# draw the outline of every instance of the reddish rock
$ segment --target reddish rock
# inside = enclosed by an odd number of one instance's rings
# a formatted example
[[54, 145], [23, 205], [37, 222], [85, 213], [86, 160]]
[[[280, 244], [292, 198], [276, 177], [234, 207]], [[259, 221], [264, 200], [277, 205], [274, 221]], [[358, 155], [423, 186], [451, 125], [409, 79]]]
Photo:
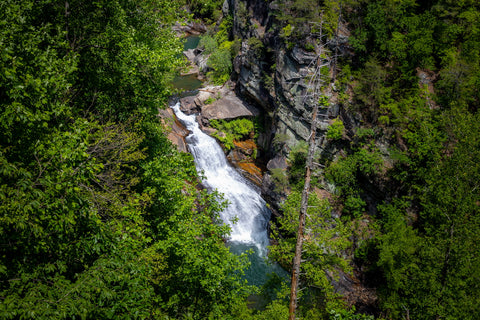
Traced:
[[162, 123], [164, 127], [168, 132], [167, 138], [175, 145], [177, 146], [178, 150], [184, 152], [188, 152], [187, 146], [185, 141], [185, 137], [190, 133], [176, 118], [172, 109], [168, 108], [169, 109], [163, 109], [159, 110], [159, 114]]

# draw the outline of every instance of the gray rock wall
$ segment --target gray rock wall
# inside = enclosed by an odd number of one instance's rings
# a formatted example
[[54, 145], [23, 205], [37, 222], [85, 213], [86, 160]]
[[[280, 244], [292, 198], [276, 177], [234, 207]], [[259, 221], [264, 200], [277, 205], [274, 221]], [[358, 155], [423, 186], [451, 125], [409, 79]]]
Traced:
[[[310, 133], [312, 102], [306, 101], [308, 77], [314, 70], [311, 64], [315, 57], [314, 52], [308, 52], [298, 45], [288, 50], [275, 29], [274, 20], [268, 2], [263, 0], [225, 0], [224, 11], [228, 11], [234, 15], [234, 35], [242, 40], [241, 50], [234, 62], [234, 69], [238, 92], [243, 96], [259, 105], [270, 118], [270, 140], [281, 134], [287, 150], [302, 140], [307, 140]], [[333, 106], [326, 115], [320, 117], [319, 138], [324, 135], [331, 119], [338, 117], [338, 107]], [[251, 41], [252, 36], [261, 41], [263, 47], [259, 49], [258, 41]], [[330, 102], [334, 105], [337, 104], [333, 96]], [[331, 92], [327, 91], [323, 94], [332, 96]]]

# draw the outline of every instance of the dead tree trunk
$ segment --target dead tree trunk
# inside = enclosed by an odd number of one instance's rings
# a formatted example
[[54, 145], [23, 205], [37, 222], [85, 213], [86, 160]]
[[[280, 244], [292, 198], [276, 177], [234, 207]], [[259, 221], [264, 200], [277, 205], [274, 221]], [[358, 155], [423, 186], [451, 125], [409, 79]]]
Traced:
[[303, 243], [304, 237], [304, 231], [307, 212], [310, 189], [311, 172], [312, 168], [316, 142], [317, 117], [319, 106], [319, 99], [321, 86], [323, 81], [320, 69], [326, 65], [322, 63], [322, 53], [323, 49], [322, 40], [322, 31], [323, 17], [321, 17], [320, 26], [319, 39], [320, 43], [316, 49], [315, 70], [313, 75], [308, 84], [308, 89], [312, 92], [311, 96], [313, 100], [312, 120], [309, 141], [309, 145], [306, 163], [305, 183], [303, 189], [299, 217], [299, 222], [297, 234], [297, 240], [295, 248], [295, 254], [292, 267], [291, 290], [289, 308], [289, 320], [294, 320], [297, 306], [299, 277]]
[[308, 205], [308, 201], [310, 189], [311, 168], [312, 168], [313, 157], [315, 149], [315, 141], [317, 121], [318, 104], [316, 104], [313, 110], [311, 130], [308, 153], [306, 167], [305, 182], [303, 190], [299, 217], [299, 225], [297, 235], [297, 240], [295, 249], [295, 253], [292, 270], [290, 303], [289, 308], [289, 320], [295, 320], [295, 312], [297, 304], [297, 299], [298, 283], [300, 271], [301, 255], [303, 243], [305, 222]]

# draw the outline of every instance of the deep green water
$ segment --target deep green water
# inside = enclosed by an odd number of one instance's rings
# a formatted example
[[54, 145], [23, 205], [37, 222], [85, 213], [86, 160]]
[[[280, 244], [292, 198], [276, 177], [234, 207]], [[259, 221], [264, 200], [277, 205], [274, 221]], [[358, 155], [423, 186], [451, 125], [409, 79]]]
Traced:
[[[176, 75], [172, 82], [174, 87], [182, 91], [190, 92], [194, 91], [198, 89], [202, 86], [202, 82], [197, 78], [197, 75]], [[198, 46], [200, 40], [200, 36], [190, 36], [185, 38], [184, 46], [184, 50], [193, 49]]]
[[198, 80], [197, 75], [184, 75], [186, 76], [177, 75], [173, 80], [174, 87], [181, 90], [186, 91], [193, 91], [199, 89], [202, 85], [202, 81]]
[[250, 250], [252, 251], [248, 256], [251, 264], [249, 268], [245, 272], [245, 278], [250, 285], [255, 285], [260, 286], [264, 284], [268, 279], [270, 273], [275, 273], [282, 278], [287, 279], [289, 278], [289, 274], [276, 263], [271, 263], [267, 261], [267, 257], [264, 255], [259, 253], [258, 249], [255, 245], [243, 243], [229, 243], [229, 247], [231, 252], [235, 254], [239, 255], [246, 252]]
[[185, 38], [184, 49], [185, 50], [191, 49], [195, 49], [198, 45], [200, 40], [200, 36], [190, 36]]

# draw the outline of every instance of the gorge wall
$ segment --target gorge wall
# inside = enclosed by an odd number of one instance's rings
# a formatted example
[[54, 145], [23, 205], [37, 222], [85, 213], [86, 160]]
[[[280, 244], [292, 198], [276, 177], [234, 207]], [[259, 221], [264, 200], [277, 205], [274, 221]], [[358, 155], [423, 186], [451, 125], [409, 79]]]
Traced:
[[[245, 97], [254, 101], [270, 115], [274, 123], [271, 132], [273, 136], [283, 134], [288, 136], [286, 144], [291, 147], [300, 140], [306, 141], [310, 133], [312, 103], [304, 97], [309, 94], [307, 89], [309, 76], [313, 74], [314, 68], [312, 64], [316, 57], [315, 52], [305, 50], [300, 43], [295, 43], [289, 49], [280, 35], [272, 11], [275, 7], [275, 2], [270, 3], [260, 0], [247, 1], [235, 0], [226, 0], [224, 6], [224, 14], [232, 14], [234, 18], [233, 32], [235, 37], [242, 39], [241, 51], [234, 61], [234, 76], [237, 82], [237, 90]], [[330, 98], [329, 102], [331, 107], [320, 116], [319, 135], [324, 134], [331, 120], [339, 115], [340, 106], [337, 100], [337, 94], [333, 91], [331, 86], [327, 86], [323, 93]], [[333, 63], [333, 55], [335, 51], [347, 52], [347, 36], [339, 36], [333, 41], [328, 41], [325, 53], [329, 61]], [[304, 34], [305, 39], [313, 35]], [[333, 80], [331, 73], [327, 79]]]
[[[304, 44], [298, 42], [288, 43], [281, 35], [281, 29], [273, 13], [277, 8], [275, 3], [262, 0], [225, 0], [223, 7], [223, 14], [233, 16], [233, 36], [242, 40], [241, 48], [233, 63], [234, 72], [233, 77], [236, 82], [236, 90], [239, 95], [261, 107], [266, 117], [266, 132], [258, 138], [258, 142], [267, 153], [268, 169], [285, 167], [285, 158], [293, 147], [302, 141], [308, 141], [311, 125], [313, 104], [318, 102], [306, 98], [310, 94], [308, 82], [315, 69], [316, 53], [312, 50], [306, 50]], [[330, 73], [325, 76], [325, 85], [322, 92], [328, 99], [329, 108], [319, 109], [317, 132], [317, 151], [322, 157], [333, 158], [337, 148], [324, 137], [333, 119], [340, 116], [347, 129], [352, 127], [354, 121], [346, 113], [342, 112], [337, 90], [333, 84], [336, 65], [335, 55], [348, 55], [348, 30], [343, 26], [339, 26], [344, 30], [324, 44], [325, 59], [330, 65]], [[271, 192], [271, 179], [267, 174], [264, 178], [264, 191], [278, 200], [278, 196]], [[313, 34], [303, 34], [305, 41], [316, 41]]]

